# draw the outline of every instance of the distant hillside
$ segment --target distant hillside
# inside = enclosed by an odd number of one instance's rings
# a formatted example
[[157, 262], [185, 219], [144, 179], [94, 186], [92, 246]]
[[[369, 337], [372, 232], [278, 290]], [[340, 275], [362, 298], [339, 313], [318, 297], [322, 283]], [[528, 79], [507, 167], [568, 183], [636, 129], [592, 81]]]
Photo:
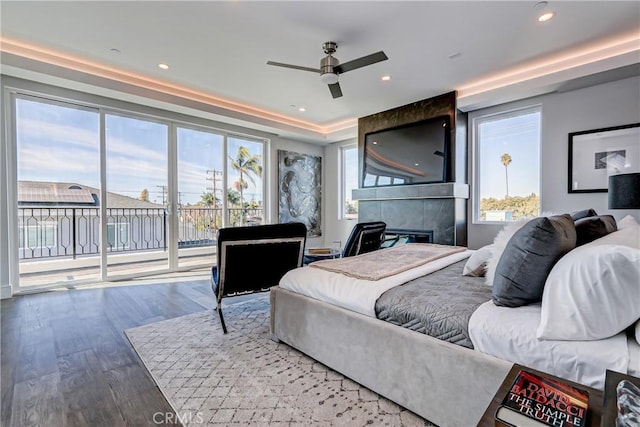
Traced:
[[531, 195], [524, 197], [519, 196], [507, 197], [503, 199], [489, 198], [485, 198], [481, 199], [480, 209], [481, 213], [481, 219], [485, 220], [484, 212], [489, 211], [511, 211], [513, 215], [513, 221], [525, 217], [530, 217], [539, 215], [540, 205], [539, 196], [532, 193]]

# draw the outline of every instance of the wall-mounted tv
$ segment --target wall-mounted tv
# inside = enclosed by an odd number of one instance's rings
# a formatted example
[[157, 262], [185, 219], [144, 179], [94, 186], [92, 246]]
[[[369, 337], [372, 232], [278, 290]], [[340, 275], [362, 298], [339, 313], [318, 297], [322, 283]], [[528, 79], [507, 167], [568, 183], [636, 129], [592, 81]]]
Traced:
[[362, 183], [362, 188], [372, 187], [446, 182], [448, 173], [448, 163], [450, 139], [450, 117], [445, 115], [399, 127], [366, 134], [364, 140]]

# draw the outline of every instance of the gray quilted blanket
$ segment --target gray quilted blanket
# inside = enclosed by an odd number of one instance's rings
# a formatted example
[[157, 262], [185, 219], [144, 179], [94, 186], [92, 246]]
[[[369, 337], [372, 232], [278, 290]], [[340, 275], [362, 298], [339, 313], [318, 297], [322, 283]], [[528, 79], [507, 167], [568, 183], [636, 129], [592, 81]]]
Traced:
[[473, 348], [468, 332], [468, 322], [471, 315], [479, 305], [491, 299], [491, 288], [484, 284], [484, 278], [462, 276], [462, 271], [466, 259], [433, 273], [423, 276], [391, 289], [382, 294], [376, 303], [375, 308], [376, 315], [379, 319], [453, 343], [469, 348]]

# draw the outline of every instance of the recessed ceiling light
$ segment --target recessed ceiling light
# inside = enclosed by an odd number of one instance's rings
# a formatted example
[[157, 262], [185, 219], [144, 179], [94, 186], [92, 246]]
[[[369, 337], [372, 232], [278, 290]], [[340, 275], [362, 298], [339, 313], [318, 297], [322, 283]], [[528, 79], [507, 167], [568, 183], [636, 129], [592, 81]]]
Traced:
[[414, 166], [419, 166], [419, 163], [414, 163]]
[[116, 48], [112, 48], [109, 50], [113, 53], [118, 53], [118, 54], [122, 52], [118, 49]]
[[544, 13], [538, 17], [538, 21], [541, 22], [545, 22], [550, 20], [555, 16], [555, 12], [550, 11]]
[[448, 57], [449, 59], [453, 59], [458, 57], [462, 54], [459, 52], [454, 52], [448, 55]]
[[387, 81], [391, 80], [391, 76], [389, 75], [385, 75], [381, 77], [382, 82], [383, 81]]
[[373, 145], [377, 145], [379, 143], [377, 141], [373, 141], [372, 143]]
[[158, 63], [158, 67], [161, 69], [165, 70], [169, 69], [169, 65], [168, 65], [164, 63], [160, 63], [159, 65]]
[[306, 110], [306, 108], [305, 107], [301, 107], [297, 109], [301, 112], [305, 112]]

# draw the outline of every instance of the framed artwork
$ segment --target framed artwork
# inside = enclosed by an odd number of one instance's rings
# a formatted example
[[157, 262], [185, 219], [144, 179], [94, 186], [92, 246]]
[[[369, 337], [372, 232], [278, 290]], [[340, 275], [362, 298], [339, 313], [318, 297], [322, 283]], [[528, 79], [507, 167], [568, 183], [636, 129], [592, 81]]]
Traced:
[[608, 176], [617, 174], [640, 172], [640, 123], [569, 133], [568, 147], [569, 151], [568, 162], [568, 193], [584, 193], [607, 192]]
[[283, 150], [278, 150], [278, 210], [280, 223], [293, 222], [303, 222], [307, 228], [308, 237], [316, 237], [321, 235], [321, 157], [304, 154]]

